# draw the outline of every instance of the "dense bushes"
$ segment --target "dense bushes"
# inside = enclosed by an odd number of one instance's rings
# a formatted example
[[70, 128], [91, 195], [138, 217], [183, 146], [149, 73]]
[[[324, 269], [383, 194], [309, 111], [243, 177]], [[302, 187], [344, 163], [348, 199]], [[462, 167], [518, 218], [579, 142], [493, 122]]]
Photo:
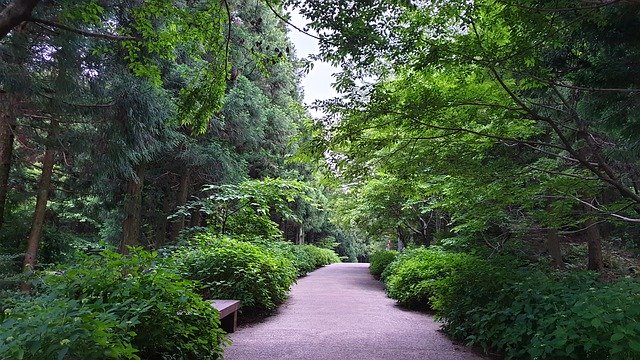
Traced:
[[108, 251], [96, 256], [83, 256], [54, 274], [44, 275], [38, 287], [41, 295], [32, 299], [5, 299], [3, 306], [0, 358], [19, 358], [38, 359], [63, 358], [68, 353], [69, 358], [99, 359], [103, 358], [182, 359], [217, 359], [225, 342], [224, 333], [220, 328], [218, 313], [194, 291], [194, 284], [161, 265], [154, 254], [139, 251], [129, 258]]
[[191, 245], [177, 251], [173, 256], [177, 268], [183, 276], [200, 282], [202, 293], [205, 298], [224, 298], [241, 300], [242, 308], [257, 311], [271, 311], [286, 298], [290, 287], [295, 281], [297, 277], [324, 265], [339, 261], [337, 255], [331, 250], [318, 248], [311, 245], [295, 245], [284, 242], [275, 242], [256, 239], [244, 241], [230, 238], [204, 234], [196, 236]]
[[302, 246], [284, 242], [260, 241], [251, 242], [199, 234], [190, 245], [179, 248], [167, 258], [160, 258], [154, 253], [133, 249], [131, 256], [126, 257], [107, 250], [97, 255], [78, 255], [71, 264], [38, 275], [38, 281], [34, 285], [35, 295], [13, 294], [0, 297], [0, 359], [59, 359], [218, 359], [227, 341], [221, 329], [218, 314], [203, 297], [240, 299], [244, 309], [271, 311], [286, 298], [289, 289], [297, 277], [320, 266], [339, 260], [333, 251], [308, 245]]
[[393, 267], [393, 272], [386, 277], [387, 291], [388, 295], [397, 300], [404, 306], [415, 308], [423, 307], [429, 303], [430, 298], [437, 294], [440, 289], [446, 284], [447, 279], [460, 264], [470, 260], [470, 256], [459, 253], [448, 253], [443, 251], [431, 250], [421, 248], [408, 251], [400, 257], [400, 261]]
[[313, 245], [292, 245], [292, 247], [299, 247], [303, 251], [310, 257], [313, 268], [312, 270], [320, 267], [334, 263], [340, 262], [340, 259], [336, 253], [330, 249], [320, 248]]
[[14, 301], [5, 300], [0, 336], [0, 359], [21, 359], [42, 360], [71, 358], [72, 359], [138, 359], [137, 350], [131, 345], [135, 333], [130, 332], [134, 322], [121, 318], [111, 309], [111, 304], [88, 302], [66, 298], [57, 298], [51, 295], [44, 295], [33, 298], [15, 296]]
[[296, 279], [296, 270], [290, 260], [258, 245], [225, 237], [214, 237], [207, 235], [198, 235], [191, 246], [178, 250], [173, 256], [177, 268], [185, 278], [199, 281], [204, 298], [240, 299], [244, 308], [251, 308], [255, 310], [272, 310], [280, 303], [285, 300], [289, 289]]
[[375, 277], [379, 279], [386, 267], [394, 261], [398, 254], [398, 251], [378, 251], [370, 255], [370, 259], [369, 272]]
[[514, 265], [514, 259], [500, 258], [489, 261], [469, 255], [428, 249], [415, 249], [401, 255], [387, 268], [386, 279], [389, 295], [409, 307], [432, 307], [444, 322], [444, 329], [454, 337], [489, 350], [503, 352], [508, 359], [623, 359], [640, 358], [640, 283], [633, 280], [624, 280], [610, 284], [599, 281], [594, 274], [585, 272], [564, 274], [547, 272], [531, 267]]
[[320, 267], [334, 263], [340, 262], [340, 259], [334, 251], [312, 245], [296, 245], [289, 242], [281, 241], [270, 241], [258, 239], [249, 240], [254, 244], [285, 257], [289, 259], [297, 270], [298, 276], [303, 276], [312, 271]]

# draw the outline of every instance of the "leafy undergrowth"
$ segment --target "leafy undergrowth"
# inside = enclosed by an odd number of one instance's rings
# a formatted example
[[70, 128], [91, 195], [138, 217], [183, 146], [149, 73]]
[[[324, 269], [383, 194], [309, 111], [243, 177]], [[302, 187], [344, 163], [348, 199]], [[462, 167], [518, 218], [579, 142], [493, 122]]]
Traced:
[[404, 252], [386, 268], [382, 277], [386, 284], [388, 295], [408, 307], [434, 309], [444, 324], [444, 329], [452, 336], [489, 351], [503, 353], [507, 359], [640, 359], [640, 282], [631, 278], [623, 278], [613, 282], [602, 282], [595, 273], [583, 271], [559, 272], [546, 271], [510, 257], [499, 257], [488, 260], [467, 254], [448, 252], [442, 250], [420, 248]]
[[398, 254], [398, 251], [377, 251], [370, 255], [369, 262], [370, 262], [369, 269], [370, 273], [376, 278], [380, 278], [380, 277], [387, 266], [395, 260]]
[[175, 252], [172, 257], [176, 268], [186, 278], [199, 281], [201, 294], [207, 299], [239, 299], [244, 313], [269, 313], [285, 300], [291, 286], [299, 276], [325, 265], [340, 261], [332, 250], [321, 249], [311, 245], [295, 245], [290, 243], [255, 239], [251, 241], [240, 240], [229, 237], [202, 234], [195, 237], [191, 244]]
[[61, 359], [169, 359], [174, 360], [219, 359], [228, 342], [224, 332], [220, 327], [219, 314], [205, 299], [220, 298], [240, 299], [246, 312], [254, 313], [270, 312], [286, 299], [290, 287], [298, 276], [319, 267], [339, 260], [334, 252], [309, 245], [301, 246], [283, 242], [256, 241], [252, 242], [204, 234], [196, 237], [190, 245], [180, 247], [165, 258], [140, 249], [132, 249], [131, 256], [124, 256], [107, 250], [95, 255], [77, 255], [72, 264], [62, 265], [50, 271], [37, 273], [33, 294], [13, 293], [0, 294], [0, 359], [23, 359], [38, 360]]
[[67, 265], [52, 272], [41, 274], [35, 295], [13, 294], [2, 299], [0, 319], [0, 358], [41, 360], [58, 359], [218, 359], [226, 342], [225, 334], [220, 327], [218, 312], [195, 292], [195, 283], [180, 277], [153, 253], [138, 250], [128, 257], [108, 251], [92, 256], [82, 255], [71, 265]]

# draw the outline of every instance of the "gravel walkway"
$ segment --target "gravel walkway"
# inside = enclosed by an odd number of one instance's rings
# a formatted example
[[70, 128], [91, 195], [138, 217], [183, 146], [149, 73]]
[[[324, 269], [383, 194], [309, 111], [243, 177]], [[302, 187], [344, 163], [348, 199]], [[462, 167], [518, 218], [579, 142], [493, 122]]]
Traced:
[[429, 315], [405, 310], [397, 306], [394, 301], [386, 297], [381, 283], [373, 279], [368, 272], [368, 264], [356, 264], [346, 263], [332, 265], [322, 268], [299, 280], [292, 290], [289, 299], [276, 314], [259, 323], [239, 328], [231, 337], [234, 344], [225, 350], [225, 360], [304, 360], [308, 359], [317, 360], [477, 360], [483, 359], [464, 347], [454, 344], [438, 330], [440, 326]]

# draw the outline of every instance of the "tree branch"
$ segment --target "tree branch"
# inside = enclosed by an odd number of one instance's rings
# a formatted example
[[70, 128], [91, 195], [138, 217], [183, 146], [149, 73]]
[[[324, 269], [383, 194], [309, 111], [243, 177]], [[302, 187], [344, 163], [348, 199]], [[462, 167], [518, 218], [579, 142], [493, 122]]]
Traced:
[[139, 38], [128, 36], [124, 36], [112, 34], [98, 33], [75, 28], [70, 27], [66, 25], [47, 20], [30, 17], [25, 21], [28, 21], [44, 25], [78, 34], [83, 36], [103, 39], [113, 41], [132, 41], [139, 40]]
[[40, 0], [14, 0], [0, 11], [0, 40], [4, 38], [12, 29], [24, 21], [28, 20], [31, 16], [33, 10]]
[[588, 207], [593, 209], [605, 215], [613, 217], [624, 221], [636, 223], [640, 223], [640, 219], [636, 218], [631, 218], [621, 215], [614, 213], [607, 212], [598, 207], [597, 207], [590, 203], [578, 198], [574, 196], [570, 197]]
[[265, 1], [266, 4], [269, 8], [274, 14], [277, 17], [282, 21], [296, 30], [310, 37], [318, 40], [325, 43], [335, 46], [337, 46], [338, 45], [324, 38], [311, 34], [295, 25], [285, 18], [278, 12], [274, 9], [269, 1]]
[[[227, 0], [224, 0], [224, 3], [226, 12], [228, 19], [227, 37], [225, 45], [225, 71], [229, 71], [229, 67], [228, 63], [229, 59], [229, 47], [231, 39], [232, 24], [232, 20], [231, 17], [232, 17], [229, 5]], [[231, 73], [229, 73], [229, 76], [231, 76]]]
[[589, 178], [581, 176], [575, 174], [571, 174], [562, 172], [555, 171], [538, 168], [534, 166], [529, 165], [528, 168], [532, 169], [532, 170], [546, 173], [556, 175], [569, 177], [590, 181], [599, 181], [600, 179], [596, 177]]
[[[593, 5], [582, 6], [561, 8], [534, 7], [526, 6], [513, 3], [505, 3], [509, 6], [513, 6], [521, 9], [540, 12], [573, 12], [583, 10], [590, 10], [597, 9], [615, 4], [620, 2], [622, 0], [613, 0], [609, 1], [592, 1]], [[589, 3], [589, 1], [584, 1], [585, 3]]]

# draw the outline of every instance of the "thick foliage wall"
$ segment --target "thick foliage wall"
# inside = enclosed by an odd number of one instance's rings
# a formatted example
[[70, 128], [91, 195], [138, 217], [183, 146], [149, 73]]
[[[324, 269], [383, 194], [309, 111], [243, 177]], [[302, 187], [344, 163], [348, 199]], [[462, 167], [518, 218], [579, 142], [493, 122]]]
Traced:
[[374, 277], [379, 278], [388, 266], [397, 258], [398, 252], [396, 251], [380, 251], [373, 253], [370, 257], [370, 262], [369, 271]]
[[287, 298], [289, 289], [299, 276], [326, 264], [340, 261], [335, 253], [326, 249], [320, 249], [311, 245], [294, 245], [290, 243], [255, 240], [252, 242], [235, 239], [227, 236], [218, 236], [207, 234], [196, 235], [191, 245], [177, 251], [172, 256], [176, 267], [184, 277], [199, 281], [201, 294], [208, 299], [221, 298], [241, 300], [243, 309], [251, 311], [272, 311]]
[[410, 307], [434, 309], [444, 322], [444, 329], [454, 337], [489, 350], [504, 353], [508, 359], [634, 359], [640, 357], [640, 285], [636, 280], [626, 279], [611, 283], [600, 282], [594, 273], [554, 273], [519, 265], [519, 261], [509, 258], [486, 260], [471, 255], [422, 248], [404, 252], [386, 269], [384, 276], [389, 296]]
[[18, 297], [7, 297], [2, 304], [0, 343], [0, 358], [23, 359], [81, 358], [86, 359], [218, 359], [226, 342], [217, 312], [195, 292], [195, 283], [180, 277], [152, 253], [138, 251], [128, 257], [107, 251], [99, 255], [79, 257], [73, 265], [62, 266], [58, 271], [44, 275], [38, 287], [40, 295], [34, 298]]

